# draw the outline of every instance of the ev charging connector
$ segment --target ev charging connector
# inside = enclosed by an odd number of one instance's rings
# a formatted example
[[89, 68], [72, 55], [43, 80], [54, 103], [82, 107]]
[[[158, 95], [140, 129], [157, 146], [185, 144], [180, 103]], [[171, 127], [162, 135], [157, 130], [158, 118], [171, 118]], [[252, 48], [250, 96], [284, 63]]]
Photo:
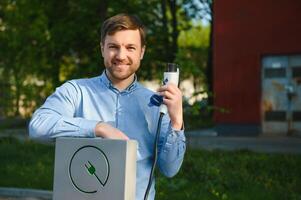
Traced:
[[[150, 175], [149, 180], [145, 194], [144, 199], [145, 200], [147, 200], [148, 196], [151, 186], [154, 176], [154, 173], [157, 162], [158, 152], [158, 143], [160, 136], [161, 125], [163, 116], [168, 112], [167, 106], [161, 102], [160, 108], [160, 114], [157, 127], [154, 145], [154, 149], [153, 153], [154, 157]], [[164, 72], [163, 85], [167, 85], [168, 83], [172, 83], [178, 86], [179, 84], [179, 69], [177, 64], [173, 63], [168, 63], [166, 72]], [[158, 102], [159, 97], [153, 96], [151, 100], [153, 102]], [[160, 100], [163, 101], [163, 98]]]

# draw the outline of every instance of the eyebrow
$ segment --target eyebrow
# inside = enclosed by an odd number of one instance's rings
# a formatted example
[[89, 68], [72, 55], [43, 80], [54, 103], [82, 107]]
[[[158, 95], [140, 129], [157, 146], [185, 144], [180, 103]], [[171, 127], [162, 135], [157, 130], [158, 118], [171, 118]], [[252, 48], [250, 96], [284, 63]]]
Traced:
[[119, 44], [113, 43], [107, 43], [107, 45], [114, 45], [119, 46]]
[[[107, 43], [107, 45], [112, 45], [121, 46], [119, 44], [110, 42], [111, 43]], [[133, 44], [129, 43], [131, 44], [127, 44], [124, 46], [132, 46], [137, 47], [139, 45]]]

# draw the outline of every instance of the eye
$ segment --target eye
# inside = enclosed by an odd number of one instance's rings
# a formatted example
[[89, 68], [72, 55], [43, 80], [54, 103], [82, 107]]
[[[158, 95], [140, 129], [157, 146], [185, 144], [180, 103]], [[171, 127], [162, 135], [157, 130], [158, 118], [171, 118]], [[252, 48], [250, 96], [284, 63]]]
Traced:
[[115, 50], [119, 48], [119, 45], [113, 43], [109, 43], [111, 44], [108, 44], [107, 48], [110, 49]]
[[135, 47], [131, 46], [127, 48], [127, 49], [131, 51], [135, 51], [137, 49]]

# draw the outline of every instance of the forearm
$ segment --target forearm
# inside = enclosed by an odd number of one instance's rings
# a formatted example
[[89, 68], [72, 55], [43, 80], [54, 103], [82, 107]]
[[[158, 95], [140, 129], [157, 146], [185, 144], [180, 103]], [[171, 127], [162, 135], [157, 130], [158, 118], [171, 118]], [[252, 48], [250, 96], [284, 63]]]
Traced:
[[159, 159], [158, 162], [160, 170], [165, 176], [170, 177], [174, 176], [179, 170], [183, 161], [186, 148], [184, 131], [183, 130], [179, 131], [172, 130], [167, 136], [165, 142], [161, 148], [159, 155]]
[[35, 138], [53, 138], [66, 136], [65, 137], [71, 136], [76, 137], [95, 137], [94, 130], [96, 125], [99, 121], [92, 120], [88, 120], [83, 118], [77, 117], [74, 118], [72, 117], [63, 116], [55, 111], [50, 109], [41, 108], [36, 111], [31, 120], [29, 126], [29, 131], [30, 137]]

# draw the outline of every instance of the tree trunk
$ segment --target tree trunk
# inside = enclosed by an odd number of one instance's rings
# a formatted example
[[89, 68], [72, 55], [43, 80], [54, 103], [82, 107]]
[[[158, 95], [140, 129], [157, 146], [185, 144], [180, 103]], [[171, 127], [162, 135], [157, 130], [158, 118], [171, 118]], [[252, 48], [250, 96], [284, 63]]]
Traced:
[[97, 10], [97, 12], [99, 16], [101, 22], [105, 20], [107, 18], [107, 14], [108, 2], [107, 0], [103, 0], [103, 2], [102, 0]]
[[12, 69], [14, 80], [16, 92], [15, 90], [15, 103], [14, 107], [15, 107], [14, 115], [15, 117], [20, 116], [20, 109], [19, 111], [20, 103], [20, 98], [21, 94], [20, 93], [22, 85], [21, 86], [20, 80], [18, 74], [18, 70], [14, 68], [13, 71]]
[[206, 73], [208, 89], [208, 104], [209, 106], [213, 106], [214, 101], [213, 88], [213, 41], [214, 43], [213, 38], [214, 23], [213, 10], [213, 3], [211, 3], [210, 6], [211, 13], [210, 30], [209, 41], [208, 56]]
[[177, 25], [178, 24], [177, 19], [176, 12], [177, 14], [177, 9], [176, 0], [170, 0], [169, 2], [172, 18], [172, 54], [170, 60], [170, 62], [173, 62], [175, 60], [178, 50], [178, 45], [177, 41], [179, 33]]
[[60, 59], [57, 54], [56, 56], [55, 54], [54, 58], [53, 67], [51, 73], [52, 71], [52, 84], [53, 88], [55, 88], [59, 86], [60, 86], [61, 83], [59, 78], [60, 74]]
[[[166, 11], [167, 13], [166, 6], [166, 0], [161, 0], [161, 4], [162, 18], [162, 27], [163, 33], [162, 35], [165, 49], [170, 49], [168, 29], [168, 25], [167, 16]], [[166, 60], [164, 61], [169, 61], [171, 57], [171, 55], [170, 51], [163, 51], [165, 55], [164, 56]]]

